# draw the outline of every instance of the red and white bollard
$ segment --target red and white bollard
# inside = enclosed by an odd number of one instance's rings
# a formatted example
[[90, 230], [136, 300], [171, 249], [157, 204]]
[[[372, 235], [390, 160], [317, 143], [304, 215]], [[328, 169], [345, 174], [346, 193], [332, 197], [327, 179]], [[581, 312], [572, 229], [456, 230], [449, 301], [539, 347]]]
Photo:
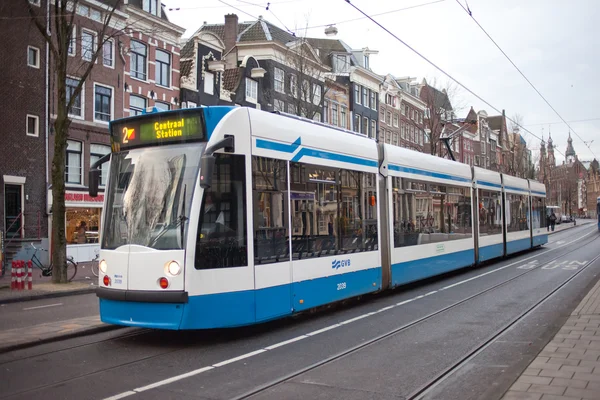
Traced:
[[28, 290], [32, 290], [32, 272], [33, 268], [32, 267], [32, 261], [30, 260], [28, 261], [27, 262], [27, 266], [28, 284]]
[[21, 263], [20, 261], [16, 261], [17, 271], [17, 277], [16, 290], [22, 290], [22, 272]]
[[13, 290], [17, 289], [17, 265], [16, 261], [13, 260], [11, 264], [11, 290]]

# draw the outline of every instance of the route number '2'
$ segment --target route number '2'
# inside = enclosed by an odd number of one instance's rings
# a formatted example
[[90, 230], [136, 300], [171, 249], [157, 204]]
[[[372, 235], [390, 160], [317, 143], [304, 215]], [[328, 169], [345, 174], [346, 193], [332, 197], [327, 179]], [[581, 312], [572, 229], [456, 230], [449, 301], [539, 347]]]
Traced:
[[343, 283], [339, 283], [337, 284], [337, 288], [338, 292], [340, 290], [346, 289], [347, 285], [346, 286], [346, 282], [341, 282]]

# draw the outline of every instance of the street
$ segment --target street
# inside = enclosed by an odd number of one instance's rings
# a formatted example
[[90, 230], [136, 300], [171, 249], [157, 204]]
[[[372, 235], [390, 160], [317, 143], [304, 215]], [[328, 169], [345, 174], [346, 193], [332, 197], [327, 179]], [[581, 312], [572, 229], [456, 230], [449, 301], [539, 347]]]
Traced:
[[[598, 234], [594, 225], [586, 225], [552, 235], [548, 244], [540, 249], [482, 267], [393, 291], [389, 294], [370, 296], [325, 311], [253, 327], [213, 331], [171, 332], [129, 328], [52, 343], [0, 355], [0, 364], [10, 377], [1, 384], [1, 398], [20, 399], [56, 398], [75, 399], [131, 398], [228, 399], [253, 394], [253, 398], [270, 399], [316, 398], [365, 399], [406, 398], [425, 387], [428, 398], [499, 398], [516, 378], [515, 373], [537, 354], [595, 282], [600, 271], [600, 262], [589, 263], [598, 255]], [[97, 301], [92, 294], [4, 306], [7, 319], [16, 323], [29, 319], [37, 323], [51, 319], [97, 314]], [[469, 360], [463, 358], [498, 332], [503, 332]], [[449, 369], [456, 370], [434, 385], [435, 379]], [[551, 292], [571, 278], [570, 282], [537, 306]], [[46, 371], [31, 380], [31, 369]], [[516, 318], [519, 323], [503, 331]], [[519, 316], [536, 305], [529, 314]]]

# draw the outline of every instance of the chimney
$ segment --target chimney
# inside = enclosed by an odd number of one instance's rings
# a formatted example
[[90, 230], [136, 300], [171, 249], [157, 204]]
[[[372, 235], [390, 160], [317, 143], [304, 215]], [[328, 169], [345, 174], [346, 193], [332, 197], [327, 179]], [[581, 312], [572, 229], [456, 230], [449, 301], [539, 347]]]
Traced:
[[235, 45], [237, 40], [238, 32], [238, 16], [235, 14], [226, 14], [225, 17], [224, 35], [225, 53], [229, 52]]

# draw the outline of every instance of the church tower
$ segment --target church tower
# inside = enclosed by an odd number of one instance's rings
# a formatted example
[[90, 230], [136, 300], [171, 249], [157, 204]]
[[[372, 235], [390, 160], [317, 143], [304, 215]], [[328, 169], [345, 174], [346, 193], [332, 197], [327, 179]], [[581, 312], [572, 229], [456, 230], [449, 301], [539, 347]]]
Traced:
[[567, 148], [565, 154], [567, 164], [570, 164], [574, 162], [576, 158], [576, 154], [574, 149], [573, 147], [572, 140], [570, 132], [569, 131], [568, 143]]
[[554, 150], [553, 141], [551, 137], [551, 133], [549, 133], [548, 146], [548, 151], [547, 149], [548, 154], [547, 158], [548, 164], [548, 168], [551, 169], [555, 167], [556, 165]]
[[547, 167], [546, 149], [545, 142], [542, 134], [542, 139], [540, 147], [539, 171], [538, 176], [538, 181], [543, 182], [544, 182], [546, 177]]

